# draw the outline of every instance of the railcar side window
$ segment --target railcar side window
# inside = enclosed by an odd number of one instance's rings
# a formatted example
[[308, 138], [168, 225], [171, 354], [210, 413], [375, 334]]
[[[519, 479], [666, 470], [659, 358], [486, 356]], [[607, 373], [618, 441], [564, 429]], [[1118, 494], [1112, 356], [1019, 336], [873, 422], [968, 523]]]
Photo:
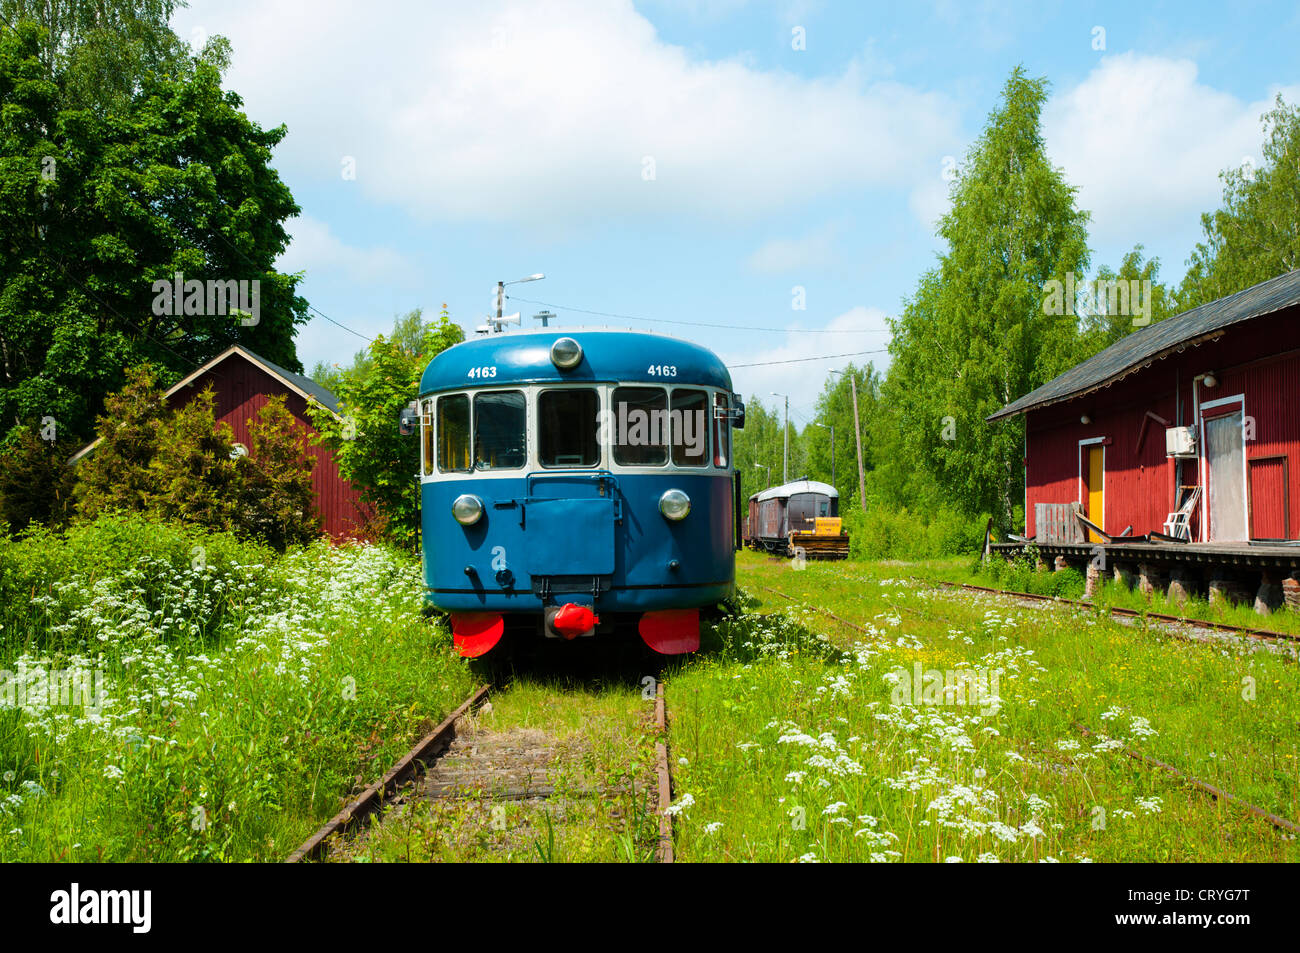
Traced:
[[674, 464], [680, 466], [706, 466], [708, 462], [708, 435], [709, 431], [708, 394], [702, 390], [674, 388], [671, 395], [672, 459]]
[[600, 395], [593, 389], [545, 390], [538, 398], [539, 458], [542, 467], [592, 467], [600, 463], [599, 429]]
[[470, 406], [468, 396], [463, 394], [440, 396], [437, 401], [437, 421], [438, 469], [444, 472], [469, 471], [470, 467]]
[[726, 468], [729, 464], [729, 457], [731, 421], [727, 415], [729, 407], [728, 399], [725, 394], [715, 393], [713, 425], [714, 441], [714, 467]]
[[479, 470], [522, 468], [526, 462], [526, 399], [521, 391], [477, 393], [474, 400], [475, 436], [475, 468]]
[[434, 466], [435, 442], [435, 430], [432, 417], [433, 409], [433, 400], [421, 402], [421, 411], [423, 474], [427, 476], [432, 474]]
[[621, 465], [638, 466], [661, 466], [667, 462], [669, 433], [666, 393], [662, 388], [648, 387], [617, 387], [613, 392], [612, 440], [614, 449], [614, 460]]

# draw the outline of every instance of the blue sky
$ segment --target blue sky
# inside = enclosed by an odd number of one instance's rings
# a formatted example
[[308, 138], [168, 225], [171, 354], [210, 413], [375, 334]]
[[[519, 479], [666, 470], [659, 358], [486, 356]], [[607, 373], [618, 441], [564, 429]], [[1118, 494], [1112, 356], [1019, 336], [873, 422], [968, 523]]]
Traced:
[[[675, 334], [711, 347], [732, 365], [737, 388], [747, 396], [789, 393], [795, 423], [808, 419], [827, 372], [850, 357], [778, 365], [769, 362], [884, 349], [886, 324], [940, 249], [932, 225], [946, 205], [945, 168], [961, 162], [1017, 63], [1053, 84], [1043, 123], [1049, 152], [1092, 214], [1093, 270], [1141, 242], [1175, 283], [1199, 234], [1199, 214], [1218, 205], [1220, 169], [1260, 160], [1260, 115], [1277, 92], [1300, 101], [1300, 5], [1256, 3], [921, 3], [747, 2], [743, 0], [572, 0], [464, 3], [309, 0], [193, 0], [173, 23], [194, 44], [217, 32], [231, 39], [235, 57], [226, 79], [256, 121], [289, 127], [274, 162], [303, 209], [281, 268], [307, 272], [301, 291], [322, 313], [367, 336], [388, 330], [396, 313], [442, 305], [470, 332], [488, 311], [493, 283], [543, 271], [547, 279], [514, 287], [506, 312], [521, 311], [527, 328], [545, 301], [566, 326], [632, 327]], [[347, 361], [364, 340], [317, 316], [297, 337], [302, 362]], [[572, 309], [746, 328], [733, 330], [593, 316]], [[851, 358], [886, 364], [887, 354]]]

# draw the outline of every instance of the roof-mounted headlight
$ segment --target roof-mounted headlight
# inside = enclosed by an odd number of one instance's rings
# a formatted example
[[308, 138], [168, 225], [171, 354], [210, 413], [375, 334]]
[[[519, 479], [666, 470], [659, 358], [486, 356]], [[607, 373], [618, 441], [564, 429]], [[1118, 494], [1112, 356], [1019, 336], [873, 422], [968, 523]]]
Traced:
[[669, 489], [663, 493], [659, 501], [659, 509], [664, 517], [673, 521], [683, 520], [689, 514], [691, 506], [689, 497], [685, 492], [678, 489]]
[[452, 504], [452, 514], [458, 523], [464, 526], [474, 525], [482, 517], [484, 510], [483, 501], [473, 494], [464, 494], [457, 497]]
[[581, 345], [574, 339], [570, 337], [561, 337], [553, 343], [550, 352], [550, 357], [554, 365], [561, 370], [567, 370], [575, 368], [581, 361], [583, 357], [583, 351]]

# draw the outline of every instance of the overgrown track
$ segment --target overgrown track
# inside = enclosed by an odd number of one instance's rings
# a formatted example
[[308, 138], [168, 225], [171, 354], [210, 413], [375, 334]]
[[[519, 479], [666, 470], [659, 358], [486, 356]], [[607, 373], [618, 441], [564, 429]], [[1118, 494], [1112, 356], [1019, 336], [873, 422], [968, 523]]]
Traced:
[[477, 689], [435, 729], [425, 736], [378, 781], [367, 788], [288, 857], [286, 862], [291, 863], [318, 858], [324, 851], [330, 838], [365, 825], [379, 808], [422, 767], [427, 767], [446, 751], [455, 737], [457, 721], [485, 701], [490, 691], [488, 684]]
[[[1207, 783], [1173, 766], [1124, 745], [1122, 750], [1126, 756], [1140, 763], [1167, 773], [1195, 789], [1217, 800], [1233, 804], [1250, 814], [1291, 835], [1300, 834], [1300, 825], [1286, 818], [1276, 815], [1223, 789]], [[1289, 634], [1247, 629], [1223, 624], [1204, 623], [1208, 626], [1240, 634], [1251, 634], [1263, 638], [1296, 639]], [[940, 583], [940, 585], [1014, 597], [1024, 597], [1023, 593], [952, 583]], [[845, 626], [865, 634], [869, 631], [863, 626], [848, 620], [826, 609], [814, 606], [816, 611]], [[1044, 596], [1028, 596], [1034, 600], [1048, 602], [1057, 601], [1073, 605], [1094, 608], [1090, 603]], [[758, 587], [793, 603], [801, 601], [781, 591], [765, 585]], [[1152, 613], [1147, 616], [1181, 624], [1202, 625], [1179, 618]], [[1086, 726], [1076, 723], [1075, 727], [1086, 736], [1094, 735]], [[1142, 614], [1131, 610], [1122, 610], [1121, 614], [1137, 616]], [[933, 582], [918, 578], [917, 582]]]
[[[458, 741], [458, 723], [478, 710], [488, 711], [493, 707], [485, 704], [491, 694], [509, 690], [486, 684], [478, 688], [437, 727], [417, 742], [381, 779], [368, 787], [287, 858], [290, 863], [340, 856], [337, 848], [345, 835], [359, 835], [375, 819], [393, 809], [401, 810], [403, 802], [411, 797], [436, 800], [483, 799], [482, 776], [467, 787], [459, 773], [463, 770], [464, 752], [454, 753], [469, 743], [476, 753], [479, 741], [472, 727], [467, 741]], [[588, 790], [559, 790], [553, 785], [536, 783], [549, 753], [506, 745], [492, 749], [490, 772], [496, 780], [506, 781], [489, 795], [495, 801], [536, 801], [569, 795], [637, 795], [646, 787], [633, 781], [615, 788], [599, 787]], [[658, 824], [658, 838], [654, 853], [657, 862], [672, 863], [674, 856], [671, 805], [672, 781], [668, 751], [667, 716], [663, 681], [656, 679], [653, 716], [655, 743], [655, 812]]]
[[1276, 641], [1280, 640], [1300, 642], [1300, 636], [1274, 631], [1199, 620], [1159, 613], [1143, 611], [1114, 606], [1104, 607], [1087, 601], [998, 589], [968, 584], [956, 583], [912, 577], [917, 582], [930, 585], [974, 591], [1041, 602], [1054, 603], [1090, 609], [1105, 608], [1111, 615], [1129, 618], [1145, 618], [1173, 625], [1209, 629], [1261, 640]]

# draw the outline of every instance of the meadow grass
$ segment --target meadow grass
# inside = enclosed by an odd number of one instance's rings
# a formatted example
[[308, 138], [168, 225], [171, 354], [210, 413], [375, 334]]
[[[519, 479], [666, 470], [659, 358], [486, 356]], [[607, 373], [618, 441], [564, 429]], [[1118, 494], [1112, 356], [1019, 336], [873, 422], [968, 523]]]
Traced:
[[89, 705], [41, 695], [0, 699], [0, 860], [281, 860], [363, 784], [368, 783], [469, 692], [475, 680], [451, 650], [447, 632], [423, 618], [418, 567], [412, 559], [381, 547], [316, 544], [279, 557], [269, 550], [226, 537], [126, 518], [107, 518], [68, 532], [0, 540], [0, 668], [39, 685], [42, 674], [79, 668], [100, 673], [102, 692]]
[[[920, 586], [910, 579], [918, 567], [861, 563], [812, 563], [800, 573], [784, 562], [746, 554], [739, 559], [739, 580], [758, 601], [749, 616], [720, 625], [709, 651], [668, 679], [673, 754], [687, 760], [676, 769], [679, 853], [683, 860], [1023, 861], [1231, 861], [1300, 859], [1295, 839], [1121, 753], [1127, 745], [1288, 818], [1300, 819], [1300, 746], [1295, 729], [1300, 677], [1296, 664], [1250, 646], [1188, 643], [1153, 630], [1121, 625], [1092, 610], [1016, 606], [1007, 600]], [[997, 674], [996, 704], [958, 704], [959, 697], [925, 699], [905, 690], [918, 662], [923, 672]], [[819, 607], [866, 628], [865, 634], [827, 619]], [[927, 569], [959, 572], [952, 561]], [[779, 589], [795, 601], [782, 599], [761, 586]]]

